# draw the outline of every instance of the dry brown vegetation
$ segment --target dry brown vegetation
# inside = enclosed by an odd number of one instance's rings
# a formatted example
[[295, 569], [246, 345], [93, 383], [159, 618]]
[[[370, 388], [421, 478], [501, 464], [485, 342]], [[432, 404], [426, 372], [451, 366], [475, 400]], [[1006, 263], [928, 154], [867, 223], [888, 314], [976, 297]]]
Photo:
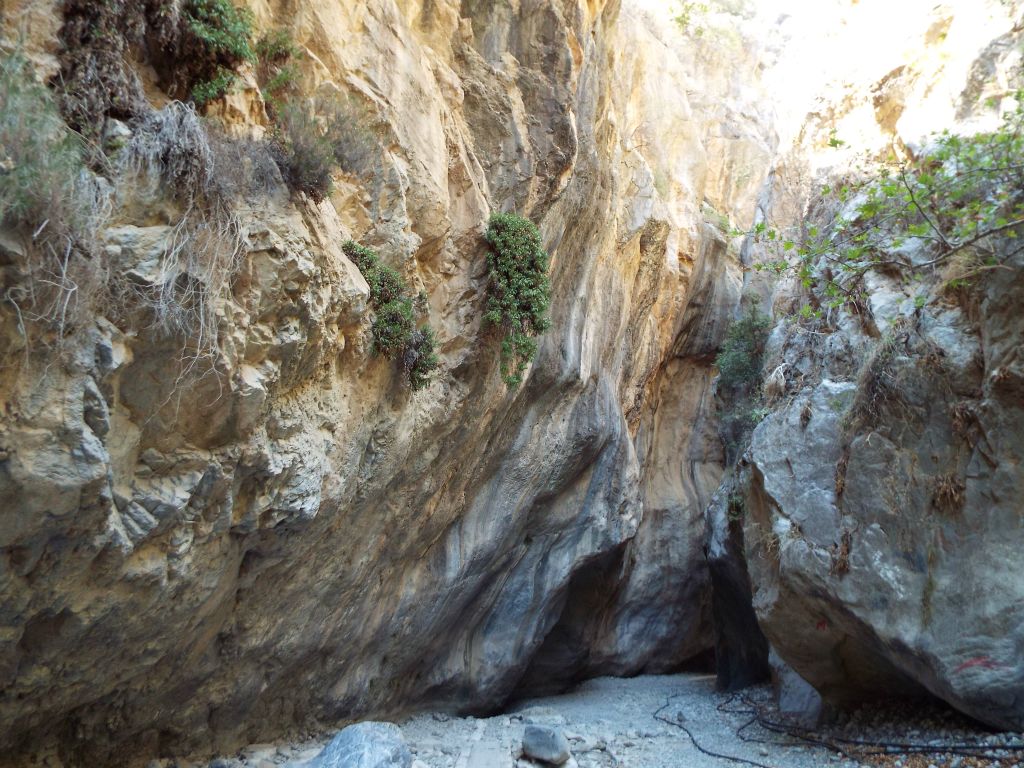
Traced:
[[[211, 354], [217, 343], [216, 303], [225, 296], [242, 251], [241, 233], [217, 183], [213, 155], [195, 109], [176, 101], [133, 122], [131, 139], [108, 158], [65, 125], [54, 100], [21, 57], [15, 54], [0, 63], [0, 101], [9, 107], [0, 112], [0, 144], [2, 148], [0, 190], [4, 227], [18, 242], [5, 250], [3, 298], [25, 340], [24, 349], [62, 347], [65, 341], [90, 324], [100, 309], [131, 327], [150, 327], [159, 334], [179, 337], [191, 364]], [[162, 215], [168, 230], [155, 261], [140, 268], [121, 259], [117, 248], [103, 241], [103, 228], [114, 212], [146, 200]]]

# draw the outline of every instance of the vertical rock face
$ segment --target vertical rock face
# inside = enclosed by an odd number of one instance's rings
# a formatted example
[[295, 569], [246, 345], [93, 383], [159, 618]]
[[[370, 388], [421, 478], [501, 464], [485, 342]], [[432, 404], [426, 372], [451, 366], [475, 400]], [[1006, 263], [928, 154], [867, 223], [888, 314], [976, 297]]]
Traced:
[[[1018, 729], [1024, 725], [1024, 599], [1020, 552], [1024, 542], [1021, 508], [1024, 400], [1020, 395], [1020, 353], [1024, 331], [1018, 310], [1024, 279], [1020, 250], [999, 246], [991, 263], [1001, 264], [965, 294], [951, 294], [940, 286], [952, 274], [918, 269], [916, 284], [884, 269], [867, 273], [863, 313], [844, 306], [826, 310], [816, 321], [780, 323], [773, 332], [765, 368], [779, 379], [772, 412], [757, 427], [740, 468], [737, 505], [744, 515], [744, 534], [758, 620], [778, 654], [827, 698], [838, 701], [899, 694], [930, 694], [991, 725]], [[993, 6], [935, 10], [913, 55], [872, 64], [886, 76], [846, 86], [797, 136], [805, 151], [818, 145], [823, 153], [804, 155], [804, 173], [829, 152], [829, 128], [869, 149], [889, 145], [921, 151], [921, 127], [970, 132], [997, 102], [1011, 94], [1021, 27], [1019, 9]], [[782, 281], [769, 290], [775, 311], [788, 314], [807, 301], [827, 307], [820, 290]], [[788, 208], [779, 177], [761, 212], [781, 218], [802, 213]], [[885, 256], [918, 265], [926, 261], [927, 243], [911, 241], [904, 252]], [[793, 182], [798, 170], [791, 163], [778, 172]], [[827, 264], [812, 265], [814, 283]], [[875, 94], [869, 103], [857, 93]]]
[[[1015, 729], [1024, 722], [1021, 617], [1022, 589], [1017, 552], [1024, 543], [1016, 488], [1020, 487], [1022, 400], [1002, 388], [1017, 376], [1003, 346], [980, 341], [1009, 334], [1019, 341], [1024, 328], [999, 308], [1020, 300], [1021, 261], [1010, 263], [1012, 281], [995, 280], [987, 286], [980, 327], [973, 326], [956, 310], [922, 314], [895, 333], [896, 354], [888, 365], [900, 390], [863, 426], [851, 433], [843, 418], [864, 386], [837, 371], [823, 374], [757, 428], [748, 458], [747, 543], [756, 591], [754, 604], [766, 633], [784, 658], [827, 697], [837, 700], [896, 693], [932, 693], [982, 721]], [[786, 346], [799, 366], [792, 342]]]
[[[320, 206], [290, 195], [264, 154], [224, 140], [213, 143], [214, 174], [228, 179], [245, 246], [227, 299], [216, 307], [217, 354], [191, 371], [180, 340], [110, 311], [90, 319], [59, 357], [28, 348], [9, 305], [2, 312], [5, 366], [0, 384], [0, 750], [9, 761], [52, 744], [71, 760], [109, 765], [151, 755], [228, 748], [309, 722], [332, 722], [424, 704], [481, 709], [497, 706], [524, 680], [667, 669], [710, 647], [702, 509], [721, 475], [721, 456], [709, 418], [710, 361], [738, 297], [737, 264], [717, 226], [704, 222], [701, 203], [742, 222], [769, 161], [772, 138], [764, 120], [730, 79], [707, 74], [706, 48], [687, 49], [633, 6], [600, 0], [544, 2], [253, 2], [258, 28], [287, 27], [303, 50], [303, 83], [347, 96], [367, 122], [351, 127], [360, 158]], [[490, 210], [514, 210], [538, 222], [553, 257], [552, 327], [522, 389], [508, 392], [497, 371], [497, 342], [481, 326], [485, 272], [482, 228]], [[438, 332], [443, 373], [426, 391], [411, 393], [390, 362], [370, 355], [368, 285], [340, 249], [349, 236], [374, 247], [428, 299], [430, 320]], [[175, 236], [173, 206], [142, 195], [120, 201], [100, 237], [115, 269], [146, 287]], [[26, 51], [48, 76], [58, 68], [53, 4], [18, 0], [3, 3], [6, 37], [29, 28]], [[265, 130], [263, 104], [250, 78], [210, 111], [237, 137]], [[149, 68], [138, 68], [139, 84], [155, 108], [168, 102]], [[19, 241], [5, 235], [0, 246], [5, 266], [19, 259]], [[147, 136], [142, 116], [127, 121], [127, 136]]]

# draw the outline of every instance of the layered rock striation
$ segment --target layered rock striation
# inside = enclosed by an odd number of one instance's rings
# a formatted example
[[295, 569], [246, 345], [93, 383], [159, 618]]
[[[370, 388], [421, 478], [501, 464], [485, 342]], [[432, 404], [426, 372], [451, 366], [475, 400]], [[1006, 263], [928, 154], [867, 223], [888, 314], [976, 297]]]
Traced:
[[[911, 54], [894, 46], [807, 98], [761, 77], [786, 70], [785, 25], [742, 11], [685, 34], [642, 0], [249, 2], [256, 34], [285, 30], [296, 47], [295, 98], [343, 107], [342, 169], [322, 202], [288, 189], [272, 144], [275, 104], [262, 93], [259, 67], [241, 62], [233, 88], [207, 105], [203, 122], [185, 104], [169, 26], [184, 5], [3, 0], [3, 50], [16, 49], [61, 98], [62, 115], [89, 139], [88, 178], [103, 210], [96, 220], [92, 281], [38, 268], [41, 229], [0, 231], [3, 303], [0, 320], [0, 763], [26, 764], [55, 753], [67, 764], [129, 764], [155, 756], [222, 752], [292, 730], [429, 707], [488, 712], [513, 696], [561, 687], [591, 675], [669, 671], [715, 647], [726, 686], [764, 676], [767, 644], [828, 698], [843, 701], [883, 692], [930, 693], [991, 724], [1020, 727], [1020, 437], [1020, 254], [1007, 258], [968, 303], [915, 301], [916, 289], [885, 273], [866, 279], [871, 321], [839, 311], [819, 325], [783, 321], [815, 292], [742, 274], [763, 255], [731, 233], [768, 218], [799, 223], [808, 212], [808, 185], [846, 171], [856, 152], [921, 151], [921, 126], [967, 128], [1010, 89], [1020, 27], [1016, 4], [921, 12]], [[487, 277], [484, 228], [491, 211], [513, 211], [536, 221], [552, 258], [551, 326], [521, 388], [507, 389], [498, 369], [499, 335], [483, 323]], [[718, 433], [713, 362], [745, 287], [764, 296], [778, 322], [769, 345], [770, 395], [739, 469], [723, 479], [726, 455]], [[428, 388], [413, 392], [396, 363], [373, 353], [370, 287], [342, 247], [350, 238], [375, 249], [402, 276], [437, 335], [440, 367]], [[58, 334], [25, 316], [27, 290], [40, 275], [103, 297], [64, 317]], [[847, 415], [882, 344], [889, 377], [908, 383], [899, 407], [851, 425]]]
[[[264, 104], [251, 72], [208, 108], [207, 138], [171, 148], [164, 127], [196, 123], [167, 96], [167, 63], [146, 56], [146, 34], [121, 48], [116, 81], [132, 98], [101, 100], [97, 132], [110, 158], [145, 145], [153, 164], [130, 164], [138, 183], [116, 200], [98, 235], [110, 271], [147, 297], [162, 283], [176, 237], [200, 237], [175, 189], [170, 156], [219, 181], [240, 244], [223, 297], [212, 307], [213, 351], [202, 355], [183, 335], [116, 306], [102, 306], [55, 350], [27, 341], [16, 312], [5, 304], [0, 449], [0, 751], [6, 764], [57, 750], [67, 764], [115, 764], [155, 756], [228, 749], [303, 726], [391, 713], [420, 705], [491, 710], [514, 692], [594, 674], [668, 670], [711, 646], [702, 510], [723, 469], [710, 418], [711, 358], [738, 298], [738, 265], [725, 237], [701, 206], [744, 222], [770, 158], [773, 136], [734, 77], [705, 77], [707, 50], [690, 49], [636, 8], [602, 0], [509, 3], [335, 1], [251, 3], [257, 30], [287, 29], [300, 49], [304, 92], [339, 95], [354, 105], [349, 137], [355, 158], [320, 205], [289, 191], [259, 138], [269, 130]], [[553, 259], [552, 322], [524, 386], [509, 392], [498, 374], [496, 338], [481, 325], [486, 275], [483, 227], [491, 210], [513, 210], [538, 222]], [[438, 335], [441, 369], [428, 389], [412, 393], [391, 361], [372, 355], [367, 283], [340, 248], [349, 237], [374, 247], [427, 301], [426, 312]], [[76, 48], [54, 2], [15, 0], [3, 3], [5, 31], [44, 77], [105, 61]], [[13, 231], [1, 241], [7, 292], [16, 287], [27, 246]], [[185, 265], [178, 286], [200, 278]]]

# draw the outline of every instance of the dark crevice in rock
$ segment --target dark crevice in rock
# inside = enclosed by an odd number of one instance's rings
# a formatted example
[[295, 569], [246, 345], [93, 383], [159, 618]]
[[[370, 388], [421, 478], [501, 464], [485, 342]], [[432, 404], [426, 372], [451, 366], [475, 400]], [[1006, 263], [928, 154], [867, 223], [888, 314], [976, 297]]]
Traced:
[[647, 673], [714, 672], [716, 663], [716, 648], [703, 648], [681, 660], [667, 665], [664, 659], [649, 659], [649, 667], [630, 666], [630, 660], [604, 648], [603, 639], [616, 608], [622, 601], [623, 571], [629, 568], [630, 542], [625, 543], [593, 559], [574, 573], [568, 586], [564, 607], [557, 621], [545, 637], [511, 695], [510, 701], [561, 693], [588, 679], [601, 676], [629, 676]]
[[626, 548], [625, 543], [594, 559], [571, 576], [564, 608], [560, 617], [535, 653], [512, 695], [511, 700], [563, 692], [586, 677], [592, 651], [593, 640], [591, 636], [594, 616], [602, 614], [615, 600], [617, 580]]
[[760, 626], [753, 605], [753, 593], [744, 538], [744, 518], [751, 513], [744, 485], [747, 473], [741, 469], [734, 469], [722, 484], [707, 508], [708, 537], [705, 552], [710, 578], [712, 618], [714, 627], [717, 682], [718, 689], [733, 691], [768, 680], [771, 672], [768, 641]]
[[712, 612], [715, 631], [715, 648], [717, 684], [722, 691], [733, 691], [765, 681], [769, 678], [768, 643], [759, 625], [752, 604], [752, 594], [744, 550], [742, 527], [737, 521], [729, 521], [725, 551], [716, 557], [708, 556], [708, 564], [711, 578]]

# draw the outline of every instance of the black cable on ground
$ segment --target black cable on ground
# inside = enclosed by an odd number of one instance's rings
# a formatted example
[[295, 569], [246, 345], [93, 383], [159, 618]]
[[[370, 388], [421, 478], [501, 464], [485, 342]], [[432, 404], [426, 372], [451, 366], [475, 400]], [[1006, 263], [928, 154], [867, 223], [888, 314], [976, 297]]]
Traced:
[[696, 749], [702, 753], [713, 758], [725, 760], [740, 764], [750, 765], [756, 768], [770, 768], [772, 767], [759, 762], [740, 757], [722, 754], [715, 752], [704, 747], [700, 744], [688, 728], [677, 720], [670, 719], [660, 714], [668, 708], [673, 700], [682, 696], [680, 695], [668, 697], [664, 705], [653, 713], [653, 717], [658, 720], [681, 729], [688, 737]]
[[[883, 755], [937, 754], [951, 754], [995, 760], [1007, 759], [1005, 755], [993, 754], [997, 752], [1024, 752], [1024, 743], [997, 745], [973, 744], [965, 742], [954, 742], [938, 745], [843, 737], [839, 736], [821, 737], [811, 729], [770, 719], [764, 716], [763, 708], [745, 696], [734, 694], [718, 705], [717, 710], [726, 714], [751, 715], [750, 719], [737, 729], [736, 734], [739, 739], [746, 742], [773, 744], [779, 746], [792, 746], [792, 742], [771, 741], [745, 735], [744, 731], [755, 723], [768, 732], [786, 736], [801, 743], [824, 747], [851, 759]], [[746, 709], [725, 709], [738, 697], [746, 705]], [[856, 748], [856, 755], [843, 748], [840, 744]]]
[[[756, 743], [784, 747], [789, 747], [809, 745], [818, 746], [840, 754], [846, 758], [854, 760], [854, 756], [834, 743], [804, 734], [799, 735], [776, 731], [766, 726], [770, 722], [764, 717], [756, 704], [740, 694], [734, 693], [727, 699], [719, 704], [716, 709], [724, 714], [747, 715], [751, 717], [735, 731], [738, 738], [747, 743]], [[756, 724], [767, 730], [789, 736], [789, 740], [767, 739], [747, 735], [743, 732], [751, 726]], [[739, 709], [729, 709], [725, 708], [738, 698], [746, 704], [747, 708]]]

